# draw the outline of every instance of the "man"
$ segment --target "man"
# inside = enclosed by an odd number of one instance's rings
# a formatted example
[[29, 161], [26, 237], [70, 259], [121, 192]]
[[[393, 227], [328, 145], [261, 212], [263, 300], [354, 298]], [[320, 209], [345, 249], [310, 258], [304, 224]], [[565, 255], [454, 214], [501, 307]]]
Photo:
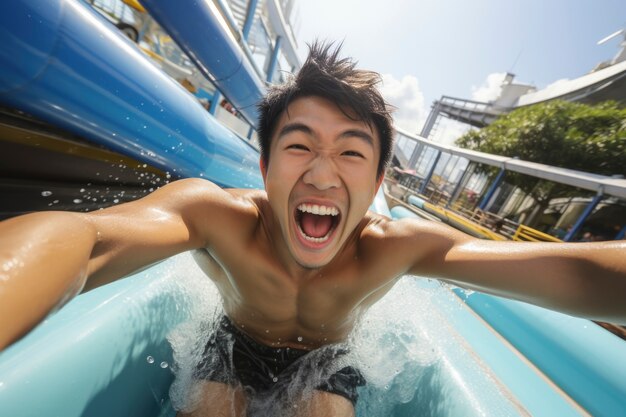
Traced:
[[[299, 74], [283, 86], [272, 88], [260, 106], [261, 169], [266, 191], [221, 189], [208, 181], [191, 179], [174, 182], [142, 199], [88, 214], [57, 212], [35, 213], [1, 222], [0, 316], [16, 318], [0, 330], [0, 349], [28, 331], [52, 309], [79, 291], [108, 283], [153, 262], [186, 250], [197, 249], [196, 259], [221, 292], [226, 315], [206, 349], [212, 356], [231, 348], [234, 378], [201, 363], [197, 372], [206, 401], [189, 415], [245, 415], [250, 393], [263, 392], [274, 380], [292, 378], [303, 358], [345, 340], [364, 311], [383, 296], [403, 274], [434, 277], [464, 287], [528, 302], [573, 314], [616, 323], [626, 323], [626, 273], [625, 242], [561, 244], [481, 241], [436, 223], [410, 219], [396, 221], [368, 212], [392, 152], [392, 131], [389, 110], [376, 88], [379, 78], [375, 73], [355, 69], [355, 64], [327, 46], [314, 45]], [[356, 368], [344, 367], [320, 380], [313, 394], [303, 399], [297, 414], [353, 416], [357, 387], [365, 382]], [[319, 354], [320, 365], [332, 359]], [[226, 337], [233, 342], [227, 346], [221, 341]], [[277, 374], [262, 375], [268, 368]]]

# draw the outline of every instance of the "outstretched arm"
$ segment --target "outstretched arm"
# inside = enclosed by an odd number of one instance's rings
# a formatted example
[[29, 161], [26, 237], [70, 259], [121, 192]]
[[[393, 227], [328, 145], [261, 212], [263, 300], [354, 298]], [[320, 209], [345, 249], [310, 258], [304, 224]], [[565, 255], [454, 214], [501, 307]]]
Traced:
[[227, 215], [222, 208], [230, 195], [213, 184], [203, 180], [181, 180], [168, 185], [140, 200], [91, 213], [41, 212], [13, 218], [0, 223], [0, 319], [0, 350], [20, 337], [42, 320], [49, 312], [84, 289], [90, 289], [124, 276], [144, 266], [183, 251], [204, 246], [211, 233], [211, 222], [205, 222], [202, 213], [211, 212], [211, 218], [218, 219]]
[[419, 276], [432, 276], [465, 288], [523, 301], [573, 315], [620, 324], [626, 324], [626, 241], [583, 243], [498, 242], [476, 239], [442, 225], [411, 220], [405, 223], [409, 231], [404, 231], [407, 240], [411, 240], [415, 254], [408, 272]]

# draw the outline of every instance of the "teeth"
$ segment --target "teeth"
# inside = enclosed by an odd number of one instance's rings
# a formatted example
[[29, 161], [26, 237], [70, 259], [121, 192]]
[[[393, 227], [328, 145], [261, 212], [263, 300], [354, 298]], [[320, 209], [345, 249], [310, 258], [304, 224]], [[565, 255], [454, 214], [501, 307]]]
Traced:
[[326, 215], [337, 216], [339, 213], [338, 209], [334, 207], [330, 207], [311, 204], [301, 204], [296, 208], [301, 211], [311, 213], [317, 215]]
[[308, 236], [301, 228], [302, 227], [298, 226], [299, 231], [302, 236], [303, 236], [305, 240], [316, 243], [322, 243], [328, 240], [329, 238], [330, 233], [324, 237], [318, 238]]

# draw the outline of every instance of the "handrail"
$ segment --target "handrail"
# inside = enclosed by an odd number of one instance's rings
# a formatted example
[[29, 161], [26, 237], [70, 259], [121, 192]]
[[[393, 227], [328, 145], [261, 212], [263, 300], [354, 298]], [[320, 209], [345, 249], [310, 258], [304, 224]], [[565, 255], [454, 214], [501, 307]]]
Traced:
[[490, 154], [432, 142], [420, 136], [396, 128], [397, 134], [426, 146], [445, 152], [465, 158], [471, 161], [485, 164], [555, 182], [618, 197], [626, 200], [626, 179], [617, 178], [563, 168], [521, 160], [514, 158]]
[[562, 242], [562, 240], [555, 237], [522, 224], [518, 228], [513, 236], [513, 240], [518, 241], [546, 242]]

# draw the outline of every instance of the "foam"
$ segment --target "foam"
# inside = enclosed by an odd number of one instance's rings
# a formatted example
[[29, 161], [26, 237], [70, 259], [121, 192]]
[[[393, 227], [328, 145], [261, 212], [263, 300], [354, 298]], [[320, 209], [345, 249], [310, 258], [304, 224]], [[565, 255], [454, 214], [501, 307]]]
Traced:
[[[443, 290], [436, 285], [429, 288], [418, 286], [415, 277], [403, 277], [386, 296], [366, 312], [347, 342], [351, 352], [334, 362], [329, 369], [321, 370], [310, 364], [303, 369], [308, 369], [297, 374], [292, 383], [262, 397], [257, 397], [248, 405], [249, 415], [293, 415], [294, 407], [299, 408], [296, 415], [306, 415], [299, 400], [313, 393], [314, 389], [325, 376], [347, 366], [354, 366], [361, 370], [367, 381], [367, 387], [359, 389], [360, 400], [357, 404], [357, 415], [390, 415], [396, 406], [411, 402], [422, 379], [432, 376], [432, 370], [446, 360], [447, 344], [456, 343], [450, 339], [441, 323], [441, 306], [434, 305], [433, 295]], [[215, 286], [195, 264], [191, 255], [178, 256], [173, 268], [176, 278], [173, 282], [184, 290], [186, 297], [184, 308], [189, 308], [191, 320], [177, 327], [168, 337], [174, 352], [174, 362], [171, 367], [176, 378], [170, 390], [170, 396], [175, 409], [188, 412], [196, 409], [203, 400], [199, 384], [194, 381], [193, 373], [202, 356], [206, 342], [213, 331], [223, 313], [220, 297]], [[309, 363], [315, 364], [314, 355]], [[329, 349], [339, 348], [332, 345]]]

